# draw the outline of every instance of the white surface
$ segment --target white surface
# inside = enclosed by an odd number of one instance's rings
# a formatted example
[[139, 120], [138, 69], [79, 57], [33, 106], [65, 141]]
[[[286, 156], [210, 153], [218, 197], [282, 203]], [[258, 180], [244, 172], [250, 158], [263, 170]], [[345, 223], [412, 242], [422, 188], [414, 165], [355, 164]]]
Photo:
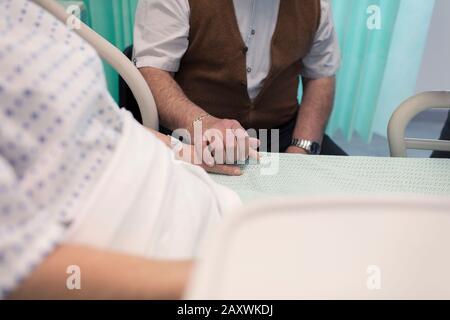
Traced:
[[[397, 199], [375, 198], [358, 199], [353, 197], [342, 199], [322, 198], [281, 200], [256, 204], [239, 211], [216, 231], [209, 242], [204, 258], [198, 265], [191, 285], [186, 295], [187, 299], [435, 299], [450, 298], [450, 251], [448, 247], [450, 240], [450, 200], [407, 198]], [[368, 281], [381, 286], [379, 290], [367, 285]], [[373, 265], [378, 273], [373, 273]]]

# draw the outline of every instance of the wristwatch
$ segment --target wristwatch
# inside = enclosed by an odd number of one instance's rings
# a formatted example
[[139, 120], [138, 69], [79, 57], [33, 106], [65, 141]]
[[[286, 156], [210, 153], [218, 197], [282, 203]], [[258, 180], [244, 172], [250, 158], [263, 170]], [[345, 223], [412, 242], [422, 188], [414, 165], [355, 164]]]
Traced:
[[299, 139], [293, 138], [290, 146], [294, 146], [305, 150], [308, 154], [312, 155], [316, 155], [320, 154], [321, 148], [320, 144], [317, 142], [312, 141], [303, 139]]

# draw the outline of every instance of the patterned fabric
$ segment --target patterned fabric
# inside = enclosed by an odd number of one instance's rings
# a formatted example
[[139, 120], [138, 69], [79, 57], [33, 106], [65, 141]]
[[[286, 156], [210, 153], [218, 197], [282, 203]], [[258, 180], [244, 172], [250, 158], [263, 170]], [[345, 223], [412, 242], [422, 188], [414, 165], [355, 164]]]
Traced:
[[94, 50], [75, 34], [41, 8], [27, 0], [0, 0], [0, 248], [0, 298], [4, 296], [18, 284], [62, 239], [66, 230], [76, 216], [78, 207], [85, 199], [111, 157], [121, 136], [123, 123], [122, 114], [116, 107], [106, 88], [101, 62]]
[[381, 194], [411, 194], [445, 196], [450, 196], [450, 161], [441, 159], [385, 158], [351, 157], [303, 156], [284, 154], [266, 155], [263, 158], [261, 165], [250, 165], [243, 169], [244, 173], [241, 177], [235, 178], [213, 175], [215, 181], [230, 188], [238, 193], [244, 202], [252, 201], [262, 198], [290, 195], [318, 196], [340, 194], [354, 195]]

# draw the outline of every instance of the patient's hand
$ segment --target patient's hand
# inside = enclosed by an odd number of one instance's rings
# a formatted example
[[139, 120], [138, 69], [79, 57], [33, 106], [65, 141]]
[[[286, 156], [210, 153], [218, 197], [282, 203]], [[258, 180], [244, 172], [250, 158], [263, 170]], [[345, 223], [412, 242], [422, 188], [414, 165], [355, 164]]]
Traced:
[[210, 158], [205, 157], [199, 153], [198, 149], [194, 145], [182, 143], [182, 142], [171, 137], [160, 133], [152, 129], [146, 128], [166, 145], [175, 153], [175, 157], [179, 160], [199, 166], [206, 170], [207, 172], [220, 174], [232, 176], [238, 176], [242, 174], [239, 166], [233, 165], [226, 165], [216, 164], [214, 160], [209, 159], [210, 163], [206, 161]]

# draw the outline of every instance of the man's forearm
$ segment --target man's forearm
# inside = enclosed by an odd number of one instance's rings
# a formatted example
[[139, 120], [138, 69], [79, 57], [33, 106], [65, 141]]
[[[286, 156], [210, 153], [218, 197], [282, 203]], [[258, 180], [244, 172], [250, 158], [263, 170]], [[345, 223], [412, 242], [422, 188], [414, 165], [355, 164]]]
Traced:
[[155, 101], [157, 105], [161, 124], [169, 129], [173, 130], [181, 128], [189, 129], [194, 119], [204, 113], [204, 110], [189, 100], [169, 72], [150, 67], [148, 67], [139, 69], [152, 91]]
[[316, 79], [303, 79], [303, 86], [304, 90], [302, 101], [297, 120], [296, 127], [294, 131], [293, 137], [303, 139], [320, 142], [322, 141], [325, 129], [331, 113], [334, 99], [335, 89], [335, 77], [326, 77], [328, 78]]
[[[8, 298], [15, 299], [173, 299], [180, 298], [190, 273], [191, 263], [187, 262], [162, 262], [152, 261], [136, 257], [96, 250], [84, 247], [68, 246], [61, 246], [43, 262], [21, 286]], [[76, 265], [80, 267], [81, 273], [81, 290], [69, 290], [66, 285], [67, 278], [71, 276], [65, 272], [70, 265]]]
[[[170, 73], [152, 67], [140, 68], [141, 72], [153, 93], [158, 109], [161, 124], [167, 128], [172, 130], [181, 129], [187, 129], [189, 134], [188, 139], [190, 143], [196, 146], [196, 155], [200, 156], [202, 161], [211, 169], [224, 173], [231, 171], [233, 175], [241, 172], [231, 168], [224, 167], [218, 170], [213, 164], [222, 165], [229, 164], [233, 161], [243, 161], [249, 157], [255, 158], [259, 158], [257, 151], [258, 140], [250, 138], [246, 131], [238, 121], [234, 119], [220, 119], [211, 115], [188, 99], [180, 87], [172, 77]], [[157, 135], [166, 145], [171, 142], [167, 138], [157, 134]], [[197, 119], [199, 120], [200, 126], [193, 126]], [[230, 133], [235, 139], [225, 139]], [[215, 142], [217, 150], [211, 150], [211, 147]], [[216, 139], [217, 136], [222, 140]]]

